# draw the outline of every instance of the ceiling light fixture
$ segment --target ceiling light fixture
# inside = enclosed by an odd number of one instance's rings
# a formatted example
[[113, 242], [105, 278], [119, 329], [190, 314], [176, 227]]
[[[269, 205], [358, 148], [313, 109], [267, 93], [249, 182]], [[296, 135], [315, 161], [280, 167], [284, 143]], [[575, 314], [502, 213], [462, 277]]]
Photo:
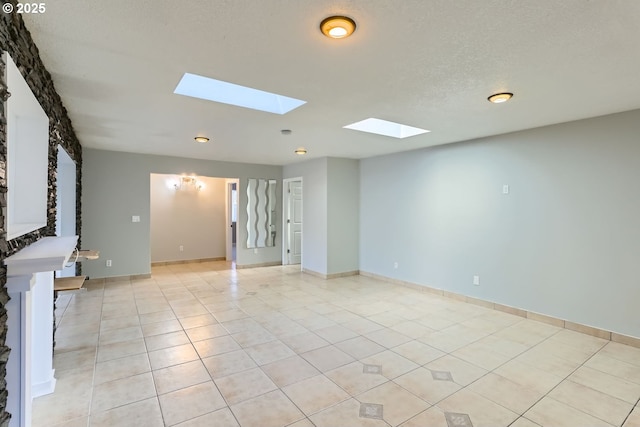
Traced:
[[194, 190], [198, 191], [202, 189], [205, 185], [200, 181], [198, 181], [196, 176], [181, 176], [179, 182], [175, 182], [174, 185], [175, 190], [184, 190], [182, 191]]
[[209, 138], [202, 136], [198, 136], [194, 138], [195, 141], [199, 143], [205, 143], [209, 142]]
[[509, 100], [513, 97], [513, 93], [505, 92], [503, 93], [497, 93], [492, 95], [488, 97], [488, 101], [492, 103], [503, 103]]
[[294, 153], [298, 155], [303, 155], [307, 154], [307, 150], [304, 148], [299, 148], [295, 150]]
[[330, 16], [322, 21], [320, 25], [320, 29], [325, 36], [336, 39], [346, 38], [354, 32], [356, 28], [356, 24], [354, 20], [345, 16]]

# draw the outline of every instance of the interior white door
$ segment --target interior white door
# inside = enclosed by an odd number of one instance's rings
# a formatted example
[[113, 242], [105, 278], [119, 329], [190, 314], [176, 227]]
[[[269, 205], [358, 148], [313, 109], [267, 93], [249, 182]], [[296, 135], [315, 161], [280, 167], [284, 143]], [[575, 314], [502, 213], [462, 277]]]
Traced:
[[289, 183], [289, 198], [288, 221], [288, 246], [289, 264], [301, 264], [302, 248], [302, 227], [303, 223], [302, 200], [302, 181], [293, 181]]

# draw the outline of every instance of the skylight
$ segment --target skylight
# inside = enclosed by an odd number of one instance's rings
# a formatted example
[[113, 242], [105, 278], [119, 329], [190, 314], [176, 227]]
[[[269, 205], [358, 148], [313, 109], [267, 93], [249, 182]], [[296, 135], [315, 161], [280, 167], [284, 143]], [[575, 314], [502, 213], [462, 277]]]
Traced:
[[429, 130], [413, 127], [397, 123], [374, 118], [369, 118], [358, 122], [344, 126], [344, 128], [387, 136], [401, 139], [429, 132]]
[[296, 99], [264, 91], [188, 73], [185, 73], [174, 91], [175, 94], [183, 95], [256, 110], [279, 114], [284, 114], [306, 103], [306, 101]]

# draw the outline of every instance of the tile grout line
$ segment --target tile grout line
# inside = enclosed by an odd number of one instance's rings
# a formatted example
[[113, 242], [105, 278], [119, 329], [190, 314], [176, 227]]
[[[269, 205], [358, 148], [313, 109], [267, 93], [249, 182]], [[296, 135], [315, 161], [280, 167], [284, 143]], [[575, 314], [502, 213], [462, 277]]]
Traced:
[[622, 420], [621, 426], [624, 426], [627, 421], [636, 408], [637, 408], [640, 403], [640, 397], [632, 407], [630, 411], [626, 416], [623, 421]]
[[[162, 405], [160, 401], [160, 395], [159, 395], [155, 378], [153, 374], [153, 367], [151, 364], [151, 360], [149, 356], [149, 351], [146, 339], [140, 318], [141, 314], [139, 310], [137, 298], [135, 293], [132, 288], [133, 297], [139, 324], [142, 336], [142, 340], [145, 348], [145, 352], [149, 366], [152, 381], [155, 392], [155, 400], [157, 401], [161, 419], [164, 426], [168, 425], [167, 424], [164, 414], [162, 410]], [[171, 308], [172, 313], [174, 308]]]
[[[239, 419], [238, 421], [234, 412], [232, 411], [228, 401], [220, 390], [215, 380], [207, 368], [201, 356], [195, 347], [194, 342], [187, 332], [187, 330], [184, 326], [180, 321], [180, 317], [175, 311], [173, 306], [164, 291], [161, 291], [177, 321], [181, 327], [181, 331], [186, 335], [188, 339], [190, 344], [194, 350], [198, 357], [198, 359], [207, 372], [207, 376], [208, 375], [212, 383], [221, 397], [225, 403], [230, 412], [238, 424], [240, 426]], [[217, 411], [225, 408], [220, 408], [213, 411], [190, 418], [181, 422], [186, 422], [197, 418]], [[202, 302], [198, 297], [194, 295], [192, 291], [182, 284], [185, 288], [200, 304]], [[183, 362], [178, 364], [169, 366], [161, 369], [165, 369], [191, 362]], [[190, 385], [171, 392], [173, 392], [186, 389], [194, 385]], [[216, 317], [207, 309], [208, 314], [212, 316], [219, 323]], [[156, 393], [159, 401], [159, 395], [156, 387]], [[161, 407], [161, 412], [164, 421], [164, 414]], [[146, 344], [146, 338], [145, 340], [145, 346]], [[166, 421], [165, 424], [166, 427]]]
[[[478, 381], [483, 378], [489, 374], [494, 372], [494, 370], [510, 362], [520, 355], [524, 353], [530, 349], [524, 350], [509, 359], [491, 370], [488, 370], [483, 367], [476, 364], [472, 362], [469, 362], [454, 355], [453, 352], [472, 344], [476, 343], [485, 338], [491, 336], [500, 331], [520, 323], [526, 319], [523, 319], [504, 327], [498, 331], [495, 331], [486, 335], [483, 337], [476, 340], [470, 342], [462, 346], [451, 351], [446, 351], [437, 347], [432, 346], [416, 339], [415, 340], [444, 353], [444, 354], [426, 363], [421, 365], [417, 368], [409, 372], [409, 373], [421, 368], [428, 369], [425, 365], [426, 365], [443, 358], [443, 357], [450, 356], [462, 361], [470, 364], [479, 368], [488, 371], [480, 377], [468, 384], [464, 386], [460, 384], [453, 382], [456, 384], [461, 386], [460, 390], [450, 394], [441, 399], [437, 402], [434, 403], [424, 400], [428, 403], [442, 411], [445, 412], [438, 404], [454, 394], [461, 390], [467, 389], [470, 385]], [[487, 399], [509, 411], [515, 413], [515, 411], [505, 407], [499, 403], [481, 395], [483, 397]], [[398, 384], [402, 389], [414, 395], [410, 391]], [[462, 324], [460, 322], [456, 322], [452, 325], [446, 327]], [[479, 316], [487, 313], [483, 313], [478, 315]], [[469, 390], [469, 391], [473, 392], [473, 390]], [[416, 397], [420, 398], [419, 396]]]
[[[525, 353], [555, 335], [562, 331], [560, 329], [553, 334], [534, 344], [530, 346], [526, 349], [515, 355], [501, 364], [490, 370], [488, 370], [483, 367], [476, 364], [472, 362], [468, 362], [465, 360], [460, 358], [452, 353], [460, 349], [458, 348], [448, 352], [438, 348], [434, 347], [436, 350], [443, 351], [445, 354], [431, 361], [424, 364], [410, 372], [413, 372], [421, 367], [426, 369], [430, 369], [424, 366], [442, 358], [446, 356], [450, 356], [467, 363], [469, 363], [479, 368], [487, 371], [487, 372], [475, 380], [464, 386], [460, 385], [462, 384], [455, 383], [462, 386], [460, 390], [466, 389], [473, 384], [483, 378], [492, 373], [497, 369], [516, 359], [519, 356]], [[539, 399], [532, 405], [521, 414], [518, 414], [513, 410], [487, 397], [481, 396], [491, 401], [501, 407], [509, 411], [517, 414], [518, 416], [513, 422], [517, 421], [519, 418], [523, 417], [525, 413], [546, 396], [553, 390], [553, 388]], [[519, 324], [525, 321], [527, 319], [522, 319], [517, 322], [504, 327], [500, 330], [490, 333], [484, 337], [466, 344], [460, 348], [464, 348], [465, 346], [473, 344], [489, 336], [493, 336], [497, 333], [512, 326]], [[443, 411], [445, 410], [438, 405], [438, 404], [459, 391], [459, 390], [445, 397], [432, 405]], [[400, 385], [404, 390], [410, 393], [411, 392]], [[558, 385], [563, 382], [566, 378], [565, 377]], [[572, 373], [580, 367], [579, 365]], [[462, 323], [456, 322], [456, 325]], [[473, 390], [468, 390], [474, 393]], [[507, 378], [508, 381], [513, 382]], [[566, 377], [568, 378], [571, 374]], [[558, 386], [556, 385], [554, 388]]]
[[[258, 365], [257, 361], [249, 354], [247, 353], [250, 358], [256, 363], [257, 368], [266, 376], [271, 380], [276, 387], [276, 390], [271, 391], [275, 391], [277, 390], [281, 392], [284, 397], [293, 405], [298, 409], [303, 416], [302, 418], [291, 423], [288, 425], [291, 425], [303, 420], [308, 419], [309, 416], [297, 405], [290, 398], [284, 391], [283, 389], [276, 384], [275, 383], [271, 377], [263, 370], [261, 365]], [[241, 307], [238, 306], [236, 302], [232, 303], [239, 309], [249, 316], [248, 318], [254, 321], [259, 324], [259, 325], [265, 329], [260, 322], [256, 319], [254, 318], [257, 316], [253, 316], [248, 313], [244, 312]], [[237, 342], [231, 333], [230, 329], [229, 331], [221, 322], [221, 326], [223, 326], [228, 333], [228, 334], [235, 343], [246, 353], [245, 348]], [[235, 413], [231, 410], [231, 406], [227, 401], [227, 405], [232, 413], [238, 424], [239, 425], [241, 425], [239, 420], [237, 418]], [[282, 344], [284, 345], [296, 355], [299, 355], [295, 351], [294, 349], [290, 348], [287, 344], [283, 342]], [[270, 392], [264, 393], [258, 396], [253, 397], [249, 399], [246, 399], [245, 401], [259, 397], [271, 392], [270, 390]], [[258, 298], [259, 300], [264, 303], [264, 302], [259, 296]], [[281, 342], [281, 341], [278, 337], [277, 341]], [[277, 337], [275, 334], [274, 333], [274, 337]], [[211, 313], [214, 317], [213, 313]], [[235, 320], [239, 320], [241, 319], [237, 319]], [[244, 372], [246, 371], [242, 371], [240, 372]], [[296, 324], [298, 324], [297, 321]], [[271, 331], [268, 332], [271, 333]], [[311, 422], [310, 419], [309, 422]], [[226, 397], [225, 400], [226, 402]]]
[[[105, 292], [105, 284], [103, 281], [101, 288], [102, 298], [101, 296], [100, 317], [100, 323], [96, 345], [95, 357], [92, 376], [90, 396], [89, 403], [89, 409], [87, 419], [87, 425], [90, 426], [92, 417], [92, 408], [94, 397], [95, 382], [96, 370], [98, 362], [98, 352], [100, 344], [100, 338], [102, 331], [102, 319], [104, 302]], [[72, 296], [75, 300], [76, 295]]]
[[[520, 415], [523, 417], [530, 410], [541, 401], [546, 397], [556, 400], [549, 394], [565, 381], [571, 381], [567, 379], [579, 369], [584, 366], [586, 362], [587, 362], [597, 354], [604, 346], [595, 352], [563, 378], [559, 383], [554, 386], [539, 399], [537, 400], [528, 408]], [[594, 415], [585, 412], [578, 408], [576, 408], [568, 403], [560, 402], [580, 412], [588, 415], [594, 418], [600, 419], [601, 421], [608, 422], [599, 418]], [[560, 333], [563, 330], [561, 329], [540, 342], [537, 345], [550, 339], [554, 336]]]

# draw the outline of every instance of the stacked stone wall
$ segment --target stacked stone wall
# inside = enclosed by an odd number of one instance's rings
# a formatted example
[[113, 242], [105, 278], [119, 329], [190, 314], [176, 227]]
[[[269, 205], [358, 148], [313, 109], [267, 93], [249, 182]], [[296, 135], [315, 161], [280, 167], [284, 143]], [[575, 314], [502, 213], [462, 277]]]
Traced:
[[[6, 410], [7, 399], [6, 376], [6, 365], [10, 351], [6, 344], [7, 313], [5, 308], [9, 298], [6, 288], [6, 270], [2, 260], [43, 237], [55, 235], [56, 209], [56, 178], [58, 145], [62, 146], [76, 164], [77, 189], [76, 206], [76, 231], [81, 232], [81, 192], [82, 148], [76, 136], [71, 122], [59, 96], [56, 91], [51, 76], [42, 63], [38, 50], [20, 15], [15, 13], [0, 13], [0, 51], [8, 53], [16, 64], [38, 101], [49, 118], [49, 134], [48, 199], [47, 225], [35, 231], [8, 241], [6, 237], [7, 177], [7, 150], [7, 126], [5, 106], [10, 93], [5, 80], [5, 60], [0, 57], [0, 282], [0, 427], [8, 426], [11, 415]], [[17, 3], [13, 0], [7, 1], [1, 3]]]

